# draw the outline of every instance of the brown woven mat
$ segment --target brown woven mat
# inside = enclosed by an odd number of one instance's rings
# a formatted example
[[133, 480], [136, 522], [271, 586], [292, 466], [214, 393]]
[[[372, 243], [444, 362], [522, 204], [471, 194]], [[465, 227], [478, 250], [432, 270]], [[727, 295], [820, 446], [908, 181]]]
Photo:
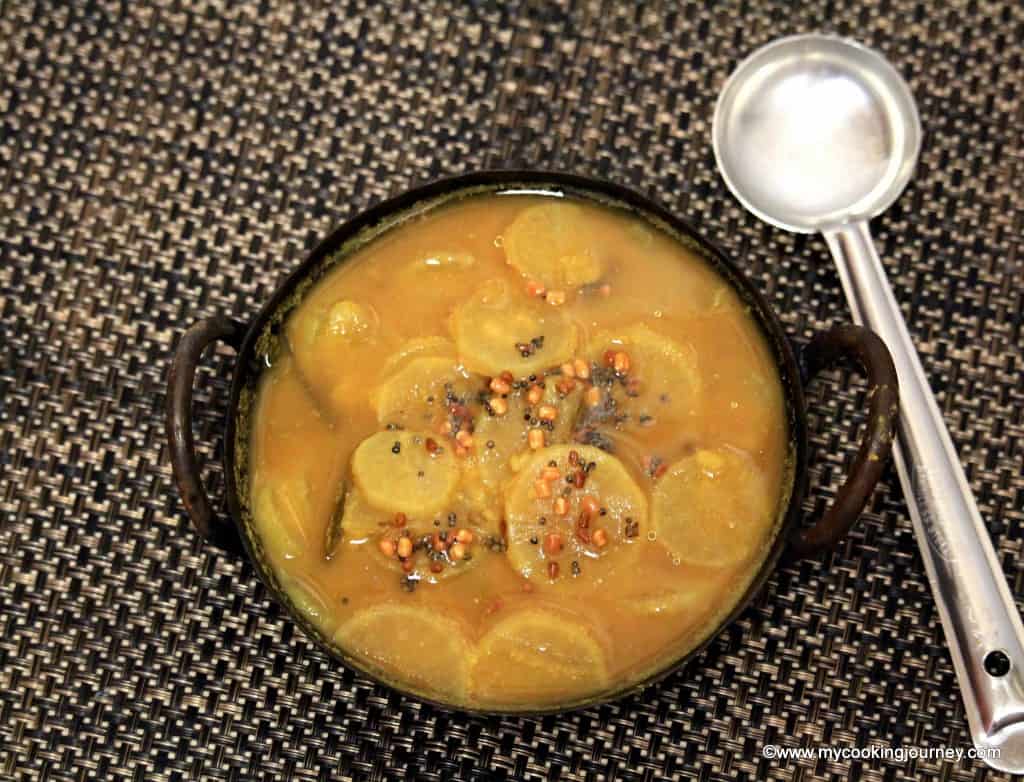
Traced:
[[[638, 697], [556, 719], [480, 719], [443, 713], [370, 684], [321, 655], [268, 600], [249, 567], [197, 543], [173, 489], [161, 423], [168, 352], [193, 320], [220, 312], [246, 319], [318, 237], [356, 210], [426, 179], [482, 167], [533, 165], [597, 174], [634, 186], [703, 225], [760, 283], [795, 337], [849, 318], [823, 242], [767, 229], [741, 210], [714, 171], [708, 124], [717, 91], [741, 55], [777, 36], [811, 29], [851, 34], [886, 53], [913, 84], [927, 133], [920, 171], [907, 193], [874, 228], [1011, 585], [1022, 601], [1024, 383], [1021, 379], [1024, 6], [1019, 3], [825, 2], [798, 10], [788, 3], [529, 4], [377, 2], [275, 4], [270, 2], [0, 3], [0, 777], [37, 780], [328, 779], [529, 780], [997, 779], [974, 761], [769, 761], [762, 746], [968, 746], [969, 738], [947, 650], [897, 482], [891, 472], [856, 531], [833, 555], [781, 570], [751, 609], [688, 669]], [[816, 385], [810, 512], [825, 506], [852, 456], [846, 434], [863, 404], [861, 381], [836, 372]], [[210, 458], [214, 494], [230, 353], [210, 355], [197, 392], [197, 434]]]

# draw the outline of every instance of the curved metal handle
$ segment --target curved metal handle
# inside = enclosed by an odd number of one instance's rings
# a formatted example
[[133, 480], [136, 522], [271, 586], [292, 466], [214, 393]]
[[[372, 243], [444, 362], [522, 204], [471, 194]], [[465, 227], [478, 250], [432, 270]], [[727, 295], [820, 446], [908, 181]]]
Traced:
[[899, 419], [896, 464], [922, 556], [942, 622], [961, 689], [973, 741], [980, 751], [999, 750], [999, 757], [981, 756], [989, 765], [1004, 771], [1024, 773], [1024, 627], [943, 419], [865, 223], [858, 223], [824, 233], [834, 258], [855, 320], [878, 332], [892, 351], [899, 377], [902, 401]]
[[168, 391], [166, 415], [166, 430], [173, 473], [186, 511], [199, 535], [209, 541], [231, 548], [236, 548], [237, 536], [231, 527], [215, 521], [215, 516], [203, 486], [198, 462], [195, 454], [192, 427], [192, 387], [197, 366], [205, 348], [216, 340], [224, 341], [236, 350], [240, 349], [247, 328], [237, 321], [222, 315], [198, 321], [185, 332], [175, 352], [168, 377]]
[[817, 335], [801, 349], [800, 359], [804, 385], [819, 372], [843, 358], [853, 358], [866, 374], [869, 384], [868, 397], [870, 401], [867, 423], [867, 430], [847, 479], [837, 492], [834, 500], [822, 518], [809, 527], [798, 530], [791, 543], [796, 553], [802, 556], [812, 555], [833, 545], [844, 536], [859, 516], [880, 478], [891, 453], [898, 407], [898, 387], [896, 371], [891, 355], [877, 335], [862, 326], [839, 325]]

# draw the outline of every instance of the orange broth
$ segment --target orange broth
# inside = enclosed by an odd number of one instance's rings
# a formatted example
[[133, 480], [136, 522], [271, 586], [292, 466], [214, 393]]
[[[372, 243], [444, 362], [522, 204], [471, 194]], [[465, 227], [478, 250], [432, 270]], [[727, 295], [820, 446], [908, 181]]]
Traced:
[[636, 683], [701, 642], [741, 596], [765, 556], [785, 493], [788, 438], [783, 392], [771, 349], [735, 291], [708, 264], [640, 216], [583, 201], [533, 195], [468, 195], [401, 223], [366, 244], [315, 286], [290, 315], [284, 331], [288, 347], [267, 372], [258, 391], [250, 454], [250, 489], [256, 529], [271, 566], [299, 610], [361, 665], [401, 687], [455, 705], [487, 709], [548, 708], [569, 705]]

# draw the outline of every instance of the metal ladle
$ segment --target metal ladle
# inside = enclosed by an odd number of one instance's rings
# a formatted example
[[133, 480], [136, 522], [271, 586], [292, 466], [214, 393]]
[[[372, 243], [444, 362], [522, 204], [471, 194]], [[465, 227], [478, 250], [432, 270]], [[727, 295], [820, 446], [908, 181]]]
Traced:
[[782, 229], [803, 233], [822, 232], [832, 254], [854, 319], [880, 334], [892, 352], [901, 385], [896, 464], [961, 689], [973, 742], [981, 750], [999, 749], [999, 757], [983, 758], [994, 769], [1024, 773], [1024, 629], [952, 442], [870, 236], [868, 219], [884, 211], [904, 189], [914, 169], [921, 143], [920, 120], [908, 85], [881, 55], [855, 42], [825, 35], [800, 35], [775, 41], [751, 54], [730, 76], [717, 103], [713, 125], [714, 154], [723, 177], [735, 196], [756, 216]]

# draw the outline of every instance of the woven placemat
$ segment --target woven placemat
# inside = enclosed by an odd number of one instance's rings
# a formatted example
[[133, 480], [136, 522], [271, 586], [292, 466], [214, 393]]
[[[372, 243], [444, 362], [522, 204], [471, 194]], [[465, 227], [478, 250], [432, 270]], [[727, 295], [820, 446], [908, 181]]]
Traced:
[[[514, 4], [350, 1], [289, 4], [206, 2], [0, 3], [0, 777], [38, 780], [326, 779], [733, 780], [772, 779], [969, 780], [1001, 778], [974, 761], [767, 760], [762, 746], [969, 746], [961, 700], [898, 483], [891, 470], [859, 526], [833, 554], [780, 570], [754, 605], [689, 668], [634, 698], [558, 718], [490, 719], [444, 713], [368, 683], [315, 650], [268, 599], [249, 566], [199, 542], [183, 516], [167, 463], [162, 417], [168, 356], [185, 326], [217, 312], [247, 319], [319, 236], [363, 207], [424, 180], [483, 167], [528, 165], [595, 174], [633, 186], [700, 224], [758, 281], [796, 338], [849, 317], [823, 242], [768, 229], [739, 208], [715, 172], [708, 132], [716, 92], [741, 56], [777, 36], [813, 29], [853, 35], [891, 57], [915, 89], [926, 133], [922, 163], [909, 191], [873, 227], [1017, 600], [1024, 601], [1021, 569], [1024, 421], [1022, 363], [1024, 6], [1019, 3], [821, 2], [799, 10], [789, 3]], [[837, 371], [815, 385], [811, 513], [825, 507], [852, 455], [848, 433], [864, 403], [860, 380]], [[225, 350], [208, 356], [196, 393], [196, 429], [218, 497], [220, 437], [232, 355]]]

